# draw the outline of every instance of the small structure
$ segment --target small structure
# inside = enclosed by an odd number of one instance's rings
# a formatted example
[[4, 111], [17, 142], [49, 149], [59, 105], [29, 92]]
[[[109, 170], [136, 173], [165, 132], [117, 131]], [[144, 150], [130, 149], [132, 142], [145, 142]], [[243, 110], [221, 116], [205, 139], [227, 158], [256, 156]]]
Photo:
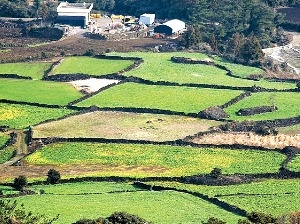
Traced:
[[65, 24], [73, 26], [80, 26], [84, 28], [87, 26], [90, 20], [91, 11], [93, 7], [93, 3], [75, 3], [61, 2], [57, 8], [58, 17], [57, 18], [56, 23], [63, 24]]
[[145, 25], [150, 25], [154, 23], [155, 19], [155, 14], [144, 14], [140, 15], [140, 17], [139, 22], [142, 23], [147, 24]]
[[179, 34], [180, 31], [185, 30], [185, 23], [183, 21], [176, 19], [172, 20], [171, 20], [164, 23], [155, 27], [154, 29], [154, 33], [160, 33], [168, 35], [177, 34]]

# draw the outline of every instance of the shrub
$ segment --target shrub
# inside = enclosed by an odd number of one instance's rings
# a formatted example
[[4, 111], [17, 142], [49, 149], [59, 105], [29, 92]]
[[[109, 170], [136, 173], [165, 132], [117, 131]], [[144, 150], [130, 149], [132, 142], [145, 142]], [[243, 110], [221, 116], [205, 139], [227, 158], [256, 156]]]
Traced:
[[214, 169], [210, 172], [210, 176], [214, 178], [218, 178], [221, 174], [222, 176], [222, 170], [219, 168], [212, 168]]
[[18, 190], [21, 191], [23, 191], [24, 187], [27, 186], [28, 182], [27, 183], [27, 178], [25, 176], [21, 175], [20, 176], [14, 179], [13, 187]]
[[60, 181], [61, 177], [59, 172], [53, 169], [51, 169], [48, 171], [47, 178], [47, 183], [50, 184], [56, 184]]
[[219, 219], [214, 217], [210, 217], [206, 222], [202, 222], [202, 224], [225, 224], [227, 223]]
[[247, 213], [247, 217], [252, 223], [261, 224], [267, 224], [271, 223], [274, 224], [278, 224], [278, 222], [277, 218], [276, 218], [269, 214], [267, 214], [260, 212], [252, 212], [248, 214]]
[[150, 224], [150, 222], [146, 221], [146, 220], [135, 215], [130, 214], [125, 212], [116, 212], [111, 215], [112, 216], [107, 217], [107, 220], [113, 224], [146, 224]]

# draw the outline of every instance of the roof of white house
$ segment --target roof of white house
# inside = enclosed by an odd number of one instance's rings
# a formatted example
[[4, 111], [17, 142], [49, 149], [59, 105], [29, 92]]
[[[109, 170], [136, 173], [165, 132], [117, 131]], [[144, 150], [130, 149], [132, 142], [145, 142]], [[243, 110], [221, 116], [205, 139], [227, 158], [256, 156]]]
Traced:
[[173, 20], [168, 21], [162, 24], [163, 25], [165, 25], [171, 28], [173, 32], [174, 33], [184, 29], [185, 27], [185, 23], [182, 21], [177, 19], [173, 19]]
[[142, 16], [146, 17], [155, 17], [155, 14], [149, 14], [145, 13], [139, 16], [144, 17]]
[[80, 12], [91, 11], [91, 10], [93, 7], [93, 3], [75, 3], [61, 2], [57, 8], [57, 12], [71, 12], [78, 11]]

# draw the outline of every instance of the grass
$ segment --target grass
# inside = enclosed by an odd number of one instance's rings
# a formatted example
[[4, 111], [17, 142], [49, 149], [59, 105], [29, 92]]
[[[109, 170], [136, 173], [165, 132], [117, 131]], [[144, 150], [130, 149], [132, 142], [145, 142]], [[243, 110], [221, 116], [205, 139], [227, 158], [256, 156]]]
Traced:
[[16, 198], [19, 203], [23, 203], [26, 208], [40, 214], [45, 214], [50, 217], [54, 217], [59, 213], [61, 218], [55, 223], [60, 224], [72, 223], [81, 218], [89, 218], [106, 217], [116, 211], [125, 211], [131, 214], [135, 214], [155, 223], [165, 224], [174, 223], [199, 223], [208, 219], [209, 217], [214, 216], [235, 224], [240, 217], [223, 210], [218, 207], [203, 200], [187, 194], [171, 191], [156, 192], [152, 191], [139, 191], [135, 192], [113, 193], [82, 195], [34, 195]]
[[[226, 75], [226, 71], [213, 66], [203, 65], [182, 64], [174, 63], [170, 60], [172, 56], [178, 56], [190, 58], [204, 59], [208, 57], [207, 55], [196, 53], [177, 52], [167, 53], [138, 52], [132, 52], [130, 53], [112, 53], [109, 55], [134, 56], [143, 58], [145, 62], [137, 68], [125, 73], [126, 76], [134, 76], [153, 81], [167, 81], [179, 83], [187, 83], [208, 84], [241, 87], [250, 87], [255, 85], [267, 88], [284, 89], [296, 88], [296, 85], [291, 83], [286, 83], [270, 82], [265, 80], [255, 81], [231, 77]], [[252, 73], [252, 71], [257, 69], [245, 67], [238, 65], [227, 65], [234, 70], [234, 73], [240, 74], [246, 69], [245, 73]]]
[[26, 162], [32, 165], [54, 165], [59, 166], [70, 165], [99, 165], [104, 166], [102, 170], [98, 171], [98, 175], [105, 176], [115, 175], [124, 176], [180, 176], [209, 173], [214, 167], [218, 167], [222, 169], [223, 173], [229, 174], [240, 173], [244, 174], [249, 173], [260, 173], [277, 172], [282, 161], [284, 160], [285, 156], [276, 152], [270, 152], [251, 150], [235, 150], [221, 149], [168, 146], [145, 145], [131, 144], [111, 144], [89, 143], [57, 143], [46, 146], [25, 158]]
[[0, 164], [5, 162], [12, 158], [15, 152], [15, 149], [12, 147], [9, 147], [5, 148], [1, 150], [0, 151]]
[[199, 132], [208, 131], [210, 127], [222, 124], [222, 122], [202, 120], [197, 118], [192, 118], [181, 116], [154, 114], [146, 114], [96, 111], [96, 112], [89, 113], [68, 117], [68, 118], [43, 124], [33, 127], [34, 131], [33, 138], [59, 137], [70, 138], [76, 137], [91, 138], [126, 139], [161, 141], [170, 141], [184, 138], [189, 135], [193, 135]]
[[299, 193], [297, 194], [292, 194], [272, 195], [250, 196], [231, 196], [221, 197], [220, 199], [228, 203], [237, 205], [241, 208], [247, 211], [252, 211], [261, 212], [274, 215], [275, 216], [280, 216], [299, 211], [300, 195]]
[[62, 108], [49, 108], [33, 106], [26, 105], [12, 104], [4, 103], [0, 103], [0, 125], [7, 125], [11, 128], [21, 129], [41, 122], [49, 119], [53, 119], [58, 118], [64, 116], [68, 114], [74, 113], [74, 111], [68, 109]]
[[66, 57], [62, 62], [53, 72], [53, 74], [72, 74], [81, 73], [91, 75], [99, 75], [99, 76], [107, 74], [115, 73], [124, 69], [129, 66], [133, 64], [133, 62], [129, 60], [122, 60], [100, 59], [95, 58], [91, 57], [79, 56], [77, 57]]
[[278, 128], [278, 129], [280, 133], [293, 135], [296, 134], [294, 135], [300, 134], [300, 124], [296, 124], [298, 125], [286, 126], [288, 127], [282, 127]]
[[[230, 115], [230, 119], [239, 120], [268, 120], [288, 118], [300, 116], [300, 110], [298, 106], [300, 99], [300, 93], [292, 92], [265, 92], [261, 93], [254, 93], [249, 97], [229, 107], [225, 111]], [[278, 111], [249, 116], [238, 116], [235, 114], [239, 109], [252, 107], [263, 106], [269, 106], [273, 105], [274, 103], [278, 107]]]
[[241, 78], [248, 78], [248, 76], [252, 74], [259, 75], [263, 75], [264, 73], [265, 72], [261, 69], [256, 67], [248, 66], [243, 66], [245, 65], [231, 63], [225, 59], [224, 59], [220, 57], [215, 57], [214, 59], [217, 64], [225, 66], [227, 68], [232, 71], [233, 75], [237, 76]]
[[16, 74], [22, 76], [28, 76], [34, 79], [41, 79], [43, 76], [46, 70], [50, 68], [51, 64], [52, 63], [40, 62], [32, 62], [26, 63], [22, 62], [24, 63], [8, 63], [0, 64], [0, 76], [1, 78], [1, 74]]
[[292, 171], [299, 172], [300, 170], [300, 155], [298, 154], [293, 160], [289, 162], [287, 168]]
[[34, 185], [29, 187], [29, 189], [39, 193], [42, 189], [44, 192], [44, 194], [65, 195], [90, 194], [99, 194], [110, 193], [134, 191], [139, 191], [140, 189], [135, 187], [134, 185], [128, 183], [106, 182], [80, 182], [76, 183], [67, 183], [63, 184], [47, 185]]
[[241, 91], [208, 89], [202, 88], [181, 87], [159, 86], [155, 86], [132, 83], [126, 83], [124, 84], [113, 87], [77, 104], [77, 106], [81, 106], [88, 107], [92, 105], [95, 105], [99, 107], [129, 107], [142, 108], [161, 109], [189, 113], [197, 113], [202, 110], [211, 106], [223, 104], [241, 93]]
[[300, 201], [298, 200], [300, 193], [300, 184], [299, 179], [295, 179], [291, 180], [267, 180], [246, 184], [223, 186], [211, 186], [199, 185], [185, 184], [173, 182], [154, 182], [149, 183], [156, 186], [171, 187], [180, 190], [187, 190], [191, 192], [198, 192], [209, 196], [210, 197], [216, 197], [221, 200], [229, 203], [234, 206], [245, 209], [247, 212], [258, 211], [272, 214], [276, 216], [279, 216], [293, 212], [298, 211], [298, 205]]
[[[5, 162], [10, 159], [13, 155], [15, 150], [11, 147], [7, 147], [0, 150], [0, 164]], [[11, 137], [7, 134], [5, 133], [1, 133], [0, 131], [0, 148], [6, 144], [6, 143], [10, 138]]]
[[76, 89], [69, 84], [63, 83], [48, 82], [39, 80], [28, 80], [6, 79], [1, 79], [0, 86], [0, 99], [4, 99], [17, 101], [22, 102], [30, 102], [46, 104], [53, 105], [65, 105], [74, 100], [79, 98], [83, 95], [75, 90]]
[[2, 191], [3, 195], [18, 194], [19, 192], [20, 191], [16, 191], [13, 187], [8, 186], [0, 185], [0, 191]]

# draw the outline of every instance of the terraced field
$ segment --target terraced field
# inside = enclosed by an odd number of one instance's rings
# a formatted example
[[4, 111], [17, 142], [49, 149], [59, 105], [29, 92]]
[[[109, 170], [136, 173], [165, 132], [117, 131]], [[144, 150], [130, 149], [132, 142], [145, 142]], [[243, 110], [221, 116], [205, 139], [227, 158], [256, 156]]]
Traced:
[[[11, 186], [12, 181], [19, 175], [26, 175], [31, 185], [25, 189], [32, 190], [34, 194], [15, 198], [32, 211], [53, 217], [60, 213], [60, 218], [56, 223], [71, 223], [83, 217], [88, 218], [105, 217], [116, 211], [126, 211], [140, 216], [156, 223], [200, 223], [212, 216], [222, 219], [229, 223], [237, 223], [239, 219], [245, 219], [246, 213], [253, 211], [263, 211], [279, 217], [298, 210], [299, 182], [300, 175], [298, 145], [292, 143], [298, 140], [300, 111], [298, 107], [300, 93], [295, 90], [295, 83], [285, 82], [271, 82], [264, 79], [257, 81], [246, 79], [251, 75], [264, 75], [264, 71], [258, 68], [233, 64], [221, 58], [210, 58], [206, 55], [197, 53], [173, 52], [169, 53], [134, 52], [130, 53], [111, 53], [107, 55], [133, 56], [143, 59], [143, 63], [119, 76], [123, 82], [94, 93], [80, 92], [69, 84], [56, 81], [41, 80], [52, 63], [26, 63], [16, 63], [0, 65], [0, 74], [17, 74], [23, 76], [30, 76], [33, 80], [1, 78], [0, 87], [0, 124], [3, 130], [24, 132], [25, 128], [32, 127], [33, 132], [28, 132], [26, 140], [30, 154], [24, 155], [19, 153], [17, 158], [19, 166], [2, 165], [21, 149], [20, 140], [21, 136], [17, 136], [19, 143], [0, 150], [0, 184], [0, 190], [4, 195], [19, 194]], [[98, 76], [118, 72], [133, 64], [133, 60], [120, 60], [78, 56], [65, 58], [51, 74], [80, 74]], [[253, 132], [232, 133], [230, 126], [226, 132], [224, 128], [230, 122], [250, 120], [261, 123], [264, 128], [269, 124], [265, 120], [292, 118], [286, 125], [271, 123], [276, 128], [283, 125], [278, 131], [286, 134], [263, 136]], [[239, 109], [273, 105], [278, 107], [277, 111], [249, 116], [238, 116], [236, 113]], [[226, 69], [212, 65], [175, 63], [170, 59], [174, 56], [203, 60], [208, 58]], [[222, 109], [230, 115], [227, 119], [212, 118], [200, 119], [198, 113], [212, 106], [222, 106], [211, 115], [222, 113]], [[48, 169], [56, 169], [61, 173], [63, 183], [58, 185], [44, 185]], [[7, 132], [0, 132], [0, 147], [6, 143], [9, 138]], [[147, 185], [143, 187], [132, 186], [133, 181], [142, 181]], [[240, 95], [246, 91], [251, 91], [251, 95], [244, 98]], [[219, 167], [221, 173], [216, 176], [212, 171]], [[156, 186], [167, 187], [156, 191], [150, 190]], [[267, 91], [253, 86], [273, 89]], [[228, 69], [235, 77], [229, 76]]]

